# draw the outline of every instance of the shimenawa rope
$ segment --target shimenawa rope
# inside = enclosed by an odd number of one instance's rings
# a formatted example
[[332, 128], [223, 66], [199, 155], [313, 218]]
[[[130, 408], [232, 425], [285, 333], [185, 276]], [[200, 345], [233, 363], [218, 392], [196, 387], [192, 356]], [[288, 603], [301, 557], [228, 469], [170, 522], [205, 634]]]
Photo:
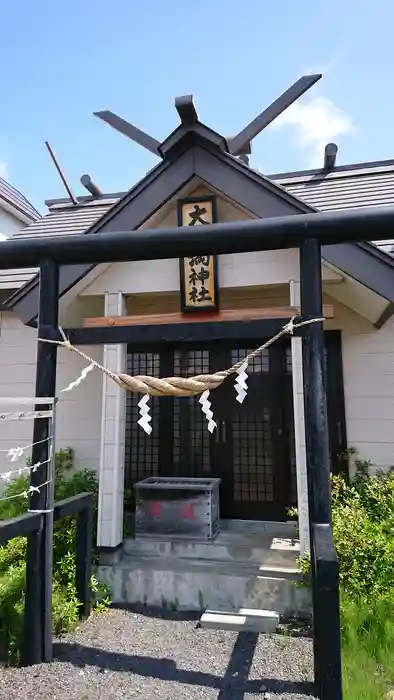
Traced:
[[228, 369], [216, 372], [214, 374], [198, 375], [189, 378], [177, 377], [158, 378], [142, 375], [132, 376], [123, 373], [115, 374], [88, 356], [81, 350], [70, 343], [61, 327], [58, 328], [63, 339], [62, 342], [38, 337], [38, 341], [64, 347], [77, 354], [87, 362], [92, 369], [96, 368], [106, 375], [120, 387], [133, 392], [151, 396], [192, 396], [201, 394], [205, 391], [210, 391], [220, 386], [227, 377], [236, 373], [243, 366], [259, 355], [279, 339], [287, 334], [292, 335], [297, 328], [324, 321], [324, 318], [311, 319], [294, 323], [294, 316], [276, 335], [257, 348], [241, 360]]

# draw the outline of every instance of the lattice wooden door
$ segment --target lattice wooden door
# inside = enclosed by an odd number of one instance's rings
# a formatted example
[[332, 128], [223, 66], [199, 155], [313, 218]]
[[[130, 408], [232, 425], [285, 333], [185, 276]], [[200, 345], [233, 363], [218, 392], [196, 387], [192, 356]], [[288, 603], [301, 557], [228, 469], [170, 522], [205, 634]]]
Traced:
[[[126, 442], [126, 483], [129, 487], [137, 481], [150, 476], [221, 477], [221, 516], [225, 518], [270, 519], [285, 517], [286, 499], [285, 493], [290, 474], [290, 453], [283, 423], [285, 416], [282, 403], [285, 395], [291, 403], [291, 393], [282, 391], [283, 382], [286, 378], [284, 370], [284, 354], [273, 349], [254, 360], [249, 367], [248, 396], [242, 407], [235, 399], [234, 382], [231, 378], [211, 395], [218, 428], [212, 435], [208, 432], [206, 421], [196, 398], [151, 398], [153, 433], [148, 437], [138, 426], [138, 396], [128, 395]], [[190, 376], [216, 370], [234, 363], [246, 355], [250, 348], [226, 348], [221, 343], [220, 347], [167, 347], [156, 353], [129, 352], [128, 372], [135, 374]]]
[[[250, 362], [248, 368], [248, 394], [242, 406], [236, 401], [232, 379], [227, 380], [213, 395], [213, 408], [219, 426], [215, 460], [220, 469], [220, 475], [225, 484], [222, 503], [222, 517], [263, 520], [280, 520], [285, 519], [291, 466], [289, 436], [285, 423], [286, 417], [285, 402], [292, 402], [291, 381], [286, 377], [284, 348], [278, 344]], [[221, 362], [226, 366], [232, 365], [245, 357], [255, 346], [237, 347], [221, 348]], [[283, 390], [288, 383], [291, 392]]]

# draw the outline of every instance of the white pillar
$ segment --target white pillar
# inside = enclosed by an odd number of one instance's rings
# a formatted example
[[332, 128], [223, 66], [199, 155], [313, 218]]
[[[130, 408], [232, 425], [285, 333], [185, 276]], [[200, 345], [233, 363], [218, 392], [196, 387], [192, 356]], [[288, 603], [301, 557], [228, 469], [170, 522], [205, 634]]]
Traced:
[[[126, 400], [125, 391], [119, 387], [105, 375], [103, 375], [101, 437], [97, 543], [99, 547], [117, 547], [123, 540], [124, 465], [125, 433], [125, 404]], [[115, 373], [126, 372], [126, 345], [116, 344], [104, 345], [103, 356], [103, 365]], [[105, 292], [105, 316], [119, 316], [125, 314], [125, 307], [124, 298], [121, 292]]]
[[[304, 403], [303, 380], [302, 353], [302, 339], [299, 337], [291, 337], [292, 367], [293, 401], [296, 468], [297, 490], [299, 521], [299, 529], [300, 551], [302, 556], [309, 550], [309, 524], [307, 478]], [[290, 280], [290, 302], [291, 306], [300, 307], [300, 281]]]

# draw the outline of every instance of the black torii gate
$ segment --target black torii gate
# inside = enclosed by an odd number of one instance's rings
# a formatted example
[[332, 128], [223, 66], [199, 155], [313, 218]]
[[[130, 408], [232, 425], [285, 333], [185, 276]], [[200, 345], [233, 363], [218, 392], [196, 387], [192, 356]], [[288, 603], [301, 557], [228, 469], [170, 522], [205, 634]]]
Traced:
[[[301, 315], [304, 319], [321, 317], [323, 313], [321, 263], [321, 245], [369, 240], [371, 230], [375, 237], [385, 241], [391, 238], [394, 224], [394, 207], [356, 210], [337, 213], [318, 213], [194, 227], [184, 227], [72, 236], [59, 239], [47, 238], [8, 239], [0, 246], [0, 269], [40, 266], [40, 288], [38, 326], [38, 337], [61, 340], [58, 323], [59, 266], [71, 264], [116, 262], [185, 257], [200, 254], [238, 253], [298, 247], [300, 251]], [[323, 322], [304, 326], [300, 332], [303, 338], [303, 366], [309, 512], [311, 545], [314, 636], [314, 664], [316, 693], [322, 700], [342, 700], [339, 600], [339, 567], [332, 536], [331, 513], [329, 446], [324, 369], [324, 349]], [[52, 646], [51, 611], [51, 589], [52, 583], [51, 560], [53, 517], [48, 511], [41, 531], [29, 536], [27, 558], [39, 543], [41, 554], [34, 581], [27, 579], [26, 596], [30, 618], [26, 622], [26, 628], [35, 640], [32, 663], [50, 659]], [[37, 350], [36, 397], [54, 397], [56, 390], [57, 346], [39, 342]], [[48, 443], [45, 439], [45, 421], [35, 420], [33, 442], [42, 441], [33, 448], [33, 463], [41, 462], [42, 466], [31, 474], [31, 485], [40, 487], [47, 479]], [[31, 510], [51, 511], [50, 490], [45, 486], [37, 493], [31, 493]]]

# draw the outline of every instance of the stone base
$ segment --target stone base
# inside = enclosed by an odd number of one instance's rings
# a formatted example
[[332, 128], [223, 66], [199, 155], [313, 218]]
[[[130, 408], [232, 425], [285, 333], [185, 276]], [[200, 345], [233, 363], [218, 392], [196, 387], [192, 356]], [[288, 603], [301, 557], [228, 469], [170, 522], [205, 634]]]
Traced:
[[208, 609], [226, 613], [239, 612], [240, 608], [275, 611], [285, 617], [301, 616], [308, 617], [311, 611], [311, 596], [309, 588], [295, 586], [301, 579], [296, 562], [299, 551], [299, 543], [293, 539], [274, 536], [275, 524], [280, 535], [292, 533], [291, 524], [271, 523], [272, 535], [268, 534], [264, 523], [248, 523], [247, 529], [226, 523], [214, 542], [200, 542], [168, 541], [149, 539], [126, 540], [121, 549], [112, 554], [102, 554], [97, 573], [98, 578], [109, 585], [112, 592], [113, 602], [119, 604], [141, 604], [166, 607], [176, 610], [203, 612]]

